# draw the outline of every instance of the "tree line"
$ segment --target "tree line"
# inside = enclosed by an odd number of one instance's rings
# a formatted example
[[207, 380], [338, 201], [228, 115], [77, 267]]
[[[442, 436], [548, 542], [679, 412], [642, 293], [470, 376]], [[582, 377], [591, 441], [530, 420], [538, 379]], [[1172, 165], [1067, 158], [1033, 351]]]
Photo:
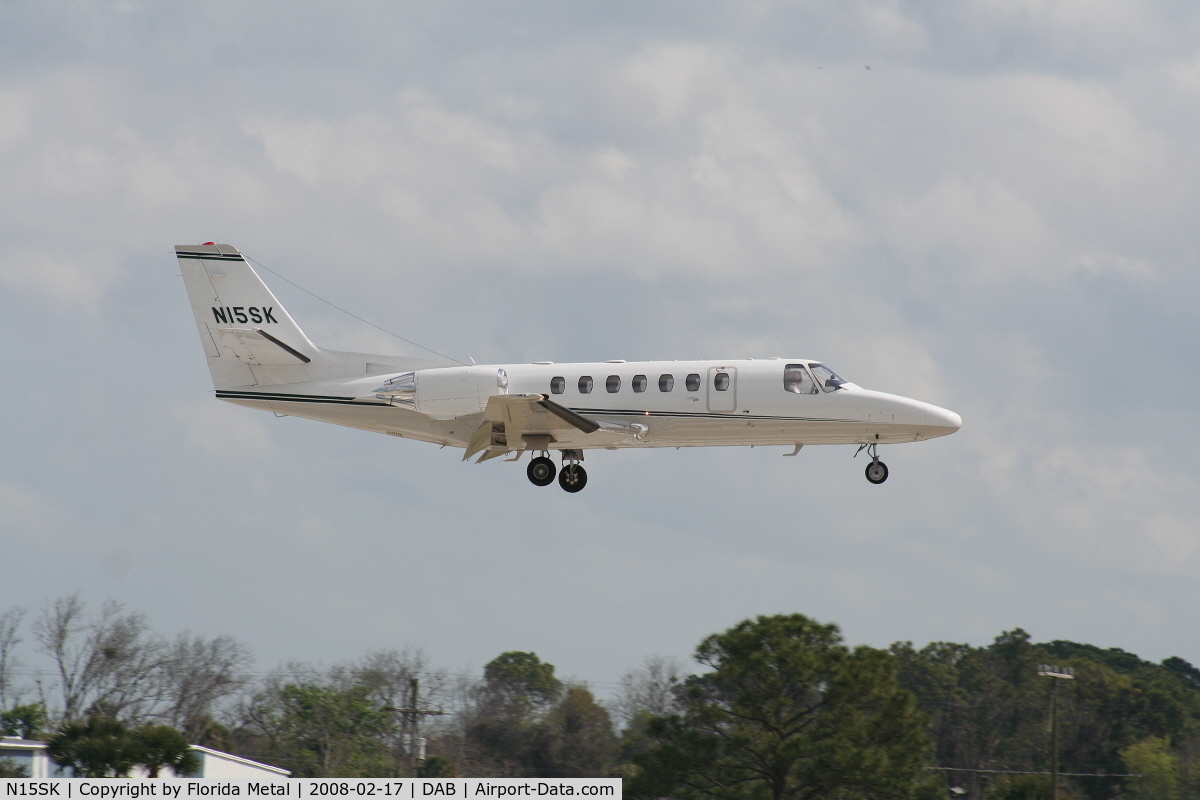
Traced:
[[[382, 650], [331, 666], [295, 664], [256, 674], [250, 649], [231, 638], [181, 634], [170, 640], [151, 631], [143, 616], [110, 602], [93, 609], [74, 595], [51, 602], [33, 616], [17, 607], [0, 614], [0, 734], [49, 740], [52, 758], [86, 775], [122, 775], [138, 764], [152, 773], [165, 766], [186, 773], [188, 741], [282, 767], [299, 777], [624, 777], [630, 797], [747, 800], [962, 797], [983, 800], [1040, 800], [1051, 797], [1050, 679], [1037, 675], [1039, 663], [1071, 666], [1076, 678], [1058, 686], [1060, 794], [1062, 798], [1187, 800], [1200, 797], [1200, 671], [1178, 656], [1153, 664], [1125, 651], [1063, 641], [1036, 644], [1023, 630], [1004, 632], [989, 645], [897, 643], [886, 649], [846, 646], [838, 628], [797, 614], [748, 619], [699, 643], [692, 670], [671, 659], [651, 657], [623, 677], [616, 693], [598, 699], [586, 683], [562, 679], [536, 653], [500, 653], [476, 677], [433, 668], [419, 649]], [[22, 659], [33, 651], [52, 668], [30, 672]]]

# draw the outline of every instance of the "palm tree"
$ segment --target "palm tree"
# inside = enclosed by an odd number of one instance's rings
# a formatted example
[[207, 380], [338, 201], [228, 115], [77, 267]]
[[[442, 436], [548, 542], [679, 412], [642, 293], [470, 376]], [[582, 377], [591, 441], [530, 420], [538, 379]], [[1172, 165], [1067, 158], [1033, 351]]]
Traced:
[[190, 745], [184, 735], [174, 728], [164, 725], [147, 725], [133, 731], [130, 736], [135, 754], [134, 764], [146, 768], [149, 778], [157, 778], [160, 769], [168, 766], [179, 778], [199, 771], [201, 764], [200, 758]]

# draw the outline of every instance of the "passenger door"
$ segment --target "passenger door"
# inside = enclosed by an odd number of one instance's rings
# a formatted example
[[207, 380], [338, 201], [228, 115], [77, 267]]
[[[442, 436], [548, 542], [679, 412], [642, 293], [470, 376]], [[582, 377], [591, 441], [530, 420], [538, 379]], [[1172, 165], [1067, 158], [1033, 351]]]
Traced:
[[713, 367], [708, 369], [707, 395], [708, 411], [713, 412], [734, 412], [737, 406], [736, 393], [736, 368]]

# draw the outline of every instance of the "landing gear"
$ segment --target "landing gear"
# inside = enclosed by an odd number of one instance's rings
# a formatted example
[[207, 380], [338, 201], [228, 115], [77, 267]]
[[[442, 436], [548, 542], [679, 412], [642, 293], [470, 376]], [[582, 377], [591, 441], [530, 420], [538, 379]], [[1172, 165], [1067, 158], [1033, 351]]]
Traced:
[[887, 480], [889, 472], [886, 464], [879, 460], [876, 449], [877, 445], [873, 443], [861, 445], [855, 456], [865, 448], [871, 460], [866, 467], [865, 472], [865, 476], [869, 482], [876, 485], [881, 484]]
[[559, 485], [567, 492], [574, 493], [581, 491], [587, 483], [587, 473], [579, 463], [583, 458], [582, 450], [567, 449], [562, 451], [562, 466], [558, 476]]
[[567, 492], [574, 493], [581, 491], [587, 483], [587, 476], [586, 472], [582, 466], [573, 463], [565, 465], [559, 473], [558, 480], [561, 487]]
[[527, 468], [527, 476], [532, 483], [537, 486], [547, 486], [554, 482], [556, 473], [556, 468], [552, 460], [544, 456], [533, 458]]

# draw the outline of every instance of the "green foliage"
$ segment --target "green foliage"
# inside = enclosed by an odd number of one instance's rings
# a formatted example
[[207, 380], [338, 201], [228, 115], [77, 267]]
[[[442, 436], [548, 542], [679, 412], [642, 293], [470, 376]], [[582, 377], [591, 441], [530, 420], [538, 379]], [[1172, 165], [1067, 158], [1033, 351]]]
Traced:
[[607, 711], [596, 703], [590, 691], [580, 686], [573, 686], [567, 690], [560, 703], [551, 710], [536, 728], [533, 757], [535, 774], [544, 777], [605, 777], [611, 773], [617, 749], [617, 740]]
[[433, 779], [448, 778], [458, 777], [458, 774], [452, 762], [447, 759], [437, 756], [432, 756], [423, 760], [419, 766], [417, 772], [417, 777]]
[[148, 778], [157, 778], [160, 770], [168, 767], [178, 776], [186, 776], [198, 772], [201, 766], [200, 758], [190, 747], [189, 743], [181, 732], [169, 726], [159, 725], [147, 725], [130, 732], [130, 738], [135, 754], [134, 764], [145, 768]]
[[83, 723], [68, 723], [47, 740], [47, 753], [57, 766], [71, 769], [78, 778], [126, 777], [138, 758], [126, 727], [116, 720], [94, 717]]
[[1052, 794], [1051, 781], [1049, 776], [1041, 775], [1006, 775], [990, 786], [985, 796], [989, 800], [1051, 800]]
[[[1150, 737], [1173, 743], [1182, 784], [1200, 755], [1200, 693], [1193, 681], [1195, 669], [1183, 659], [1170, 659], [1158, 666], [1123, 650], [1064, 641], [1037, 644], [1021, 629], [1003, 633], [990, 646], [982, 647], [935, 642], [917, 651], [910, 643], [893, 644], [901, 685], [913, 692], [929, 718], [937, 765], [960, 768], [1047, 771], [1051, 770], [1049, 716], [1052, 679], [1037, 676], [1037, 665], [1047, 663], [1073, 666], [1076, 680], [1058, 681], [1058, 708], [1060, 731], [1059, 761], [1062, 772], [1117, 773], [1128, 772], [1123, 750]], [[1098, 799], [1117, 796], [1122, 787], [1119, 779], [1064, 778], [1061, 785], [1072, 792]], [[1024, 782], [1015, 778], [998, 780], [990, 791], [1030, 792], [1036, 776]], [[959, 779], [975, 798], [984, 794], [985, 780], [980, 774], [963, 773]]]
[[256, 697], [248, 713], [262, 740], [255, 749], [255, 756], [292, 771], [294, 777], [392, 777], [396, 773], [385, 742], [395, 728], [392, 713], [371, 700], [369, 687], [351, 682], [323, 681], [311, 679], [271, 687]]
[[634, 759], [640, 770], [627, 789], [633, 797], [720, 798], [743, 800], [819, 797], [875, 797], [912, 798], [924, 778], [925, 718], [918, 712], [912, 695], [897, 686], [892, 656], [869, 647], [845, 648], [836, 625], [821, 625], [801, 615], [758, 617], [702, 641], [695, 658], [713, 672], [689, 682], [684, 713], [652, 720], [647, 730], [654, 746]]
[[554, 665], [541, 662], [536, 653], [512, 651], [502, 654], [484, 666], [484, 679], [489, 691], [510, 700], [534, 706], [549, 704], [557, 698], [563, 685], [554, 675]]
[[1138, 800], [1177, 800], [1181, 797], [1182, 781], [1179, 758], [1165, 739], [1152, 736], [1122, 749], [1120, 754], [1129, 772], [1143, 775], [1145, 777], [1125, 779], [1129, 796]]
[[156, 778], [163, 767], [170, 768], [179, 776], [198, 771], [201, 763], [182, 733], [168, 726], [148, 725], [131, 731], [122, 723], [112, 719], [93, 717], [85, 723], [67, 723], [47, 741], [47, 753], [58, 766], [71, 768], [77, 777], [126, 777], [134, 766], [142, 766], [151, 778]]
[[26, 739], [35, 739], [40, 738], [47, 720], [44, 707], [39, 704], [28, 704], [15, 706], [7, 711], [0, 713], [0, 734], [7, 736], [14, 736]]
[[617, 741], [609, 714], [584, 686], [565, 687], [554, 675], [554, 665], [542, 662], [535, 653], [507, 652], [485, 665], [485, 681], [473, 694], [473, 702], [464, 715], [464, 735], [469, 773], [501, 777], [577, 777], [614, 775]]
[[19, 765], [9, 759], [0, 759], [0, 778], [26, 778], [30, 777], [28, 769], [24, 765]]

